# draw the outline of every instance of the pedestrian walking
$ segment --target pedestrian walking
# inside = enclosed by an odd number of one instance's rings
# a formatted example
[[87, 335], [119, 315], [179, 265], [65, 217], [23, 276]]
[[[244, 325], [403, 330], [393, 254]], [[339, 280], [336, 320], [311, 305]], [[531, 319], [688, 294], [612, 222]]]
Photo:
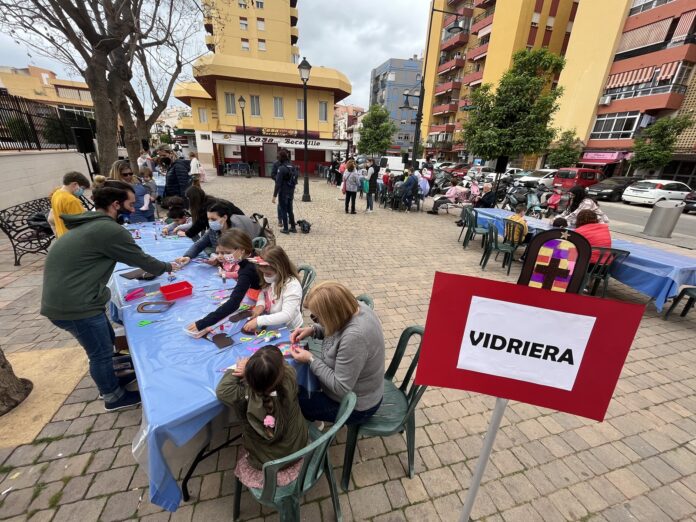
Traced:
[[351, 208], [350, 213], [352, 214], [356, 214], [355, 206], [357, 193], [360, 183], [360, 176], [356, 168], [354, 160], [349, 160], [346, 165], [346, 169], [343, 175], [343, 181], [345, 193], [345, 212], [349, 213], [349, 203]]
[[272, 203], [276, 203], [276, 198], [278, 198], [281, 219], [283, 228], [280, 232], [285, 234], [296, 233], [296, 225], [293, 208], [294, 191], [298, 181], [299, 175], [297, 168], [289, 162], [289, 152], [283, 148], [278, 155], [280, 163], [276, 177], [275, 186]]

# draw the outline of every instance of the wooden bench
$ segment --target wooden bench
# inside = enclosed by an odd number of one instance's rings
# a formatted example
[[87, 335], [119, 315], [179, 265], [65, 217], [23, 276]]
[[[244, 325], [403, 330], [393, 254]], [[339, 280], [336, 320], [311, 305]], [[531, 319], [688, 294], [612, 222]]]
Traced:
[[28, 226], [28, 219], [36, 213], [41, 212], [48, 214], [51, 208], [51, 204], [48, 196], [23, 203], [0, 211], [0, 228], [8, 237], [13, 247], [15, 262], [15, 266], [19, 266], [21, 258], [27, 253], [41, 253], [46, 254], [49, 246], [54, 238], [53, 234], [37, 231]]

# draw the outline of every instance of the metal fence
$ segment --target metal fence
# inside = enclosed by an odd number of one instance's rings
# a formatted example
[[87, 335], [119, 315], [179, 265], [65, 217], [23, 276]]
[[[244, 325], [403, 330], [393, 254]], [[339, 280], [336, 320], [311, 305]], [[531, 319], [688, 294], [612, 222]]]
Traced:
[[26, 150], [65, 149], [76, 148], [75, 139], [71, 127], [89, 128], [95, 135], [95, 127], [94, 120], [80, 114], [23, 98], [6, 94], [0, 94], [0, 150]]

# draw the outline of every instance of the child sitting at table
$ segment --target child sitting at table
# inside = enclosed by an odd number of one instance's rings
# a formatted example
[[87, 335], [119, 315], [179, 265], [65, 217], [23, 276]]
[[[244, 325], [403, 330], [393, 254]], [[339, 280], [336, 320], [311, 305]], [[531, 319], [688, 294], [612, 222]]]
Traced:
[[[242, 445], [238, 452], [235, 474], [243, 484], [250, 488], [263, 488], [263, 464], [289, 455], [304, 448], [308, 441], [308, 426], [299, 408], [297, 383], [295, 370], [286, 362], [276, 346], [267, 346], [260, 349], [248, 359], [238, 360], [236, 369], [225, 374], [215, 390], [219, 400], [234, 408], [242, 424]], [[302, 466], [302, 459], [279, 471], [277, 478], [279, 486], [287, 485], [297, 478]]]
[[515, 215], [510, 216], [509, 220], [519, 223], [523, 226], [523, 231], [515, 230], [515, 235], [514, 239], [515, 243], [528, 243], [532, 236], [528, 232], [528, 226], [526, 221], [525, 214], [527, 209], [524, 204], [518, 204], [515, 208]]
[[302, 288], [297, 270], [285, 251], [279, 246], [269, 246], [263, 250], [261, 256], [249, 260], [256, 264], [261, 277], [260, 284], [262, 290], [251, 318], [243, 327], [244, 332], [250, 332], [270, 326], [285, 326], [292, 330], [301, 326], [303, 322], [301, 309], [302, 293]]
[[172, 207], [167, 214], [168, 219], [173, 220], [162, 229], [162, 235], [166, 236], [170, 234], [176, 234], [180, 236], [185, 236], [186, 231], [190, 229], [192, 225], [192, 221], [189, 213], [183, 207]]
[[254, 251], [251, 239], [246, 233], [238, 229], [231, 229], [222, 233], [216, 242], [229, 253], [231, 262], [236, 262], [239, 266], [237, 282], [229, 298], [214, 311], [187, 327], [192, 336], [198, 338], [202, 337], [211, 331], [213, 326], [227, 317], [237, 311], [244, 298], [248, 293], [250, 298], [256, 301], [260, 290], [259, 278], [256, 266], [248, 260]]

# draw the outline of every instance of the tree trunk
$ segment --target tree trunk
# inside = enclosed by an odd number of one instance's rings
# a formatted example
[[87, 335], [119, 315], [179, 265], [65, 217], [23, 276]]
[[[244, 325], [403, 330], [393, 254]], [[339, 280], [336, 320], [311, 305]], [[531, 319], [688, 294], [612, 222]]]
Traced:
[[129, 105], [124, 96], [119, 105], [119, 115], [124, 128], [125, 141], [131, 168], [135, 174], [139, 174], [139, 170], [137, 162], [142, 145]]
[[2, 350], [0, 350], [0, 417], [18, 405], [29, 395], [33, 388], [32, 382], [26, 379], [20, 379], [15, 375], [11, 365], [5, 356]]
[[97, 146], [100, 174], [108, 177], [110, 167], [118, 158], [118, 124], [116, 108], [109, 95], [106, 65], [102, 66], [96, 58], [86, 69], [84, 76], [90, 90], [94, 108], [97, 138]]

